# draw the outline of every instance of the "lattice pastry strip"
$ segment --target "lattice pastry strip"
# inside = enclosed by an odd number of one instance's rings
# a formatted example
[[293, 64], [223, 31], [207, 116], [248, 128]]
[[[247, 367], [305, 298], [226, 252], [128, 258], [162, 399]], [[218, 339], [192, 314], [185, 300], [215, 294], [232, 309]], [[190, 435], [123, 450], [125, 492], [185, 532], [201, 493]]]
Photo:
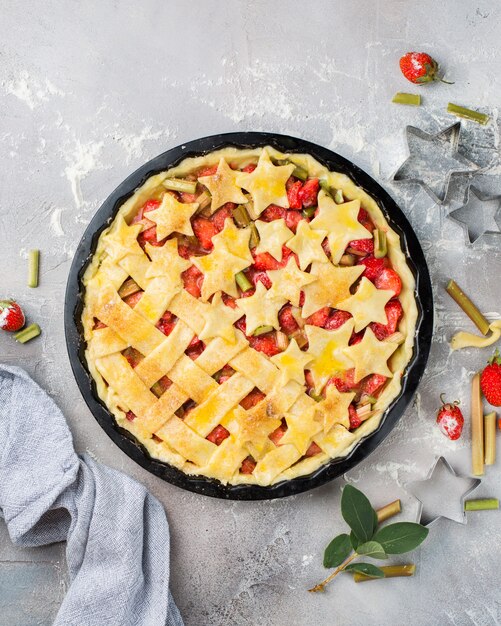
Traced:
[[193, 430], [182, 420], [175, 415], [165, 423], [156, 433], [160, 438], [169, 442], [169, 445], [182, 454], [189, 460], [200, 466], [206, 466], [216, 451], [217, 446], [199, 435]]

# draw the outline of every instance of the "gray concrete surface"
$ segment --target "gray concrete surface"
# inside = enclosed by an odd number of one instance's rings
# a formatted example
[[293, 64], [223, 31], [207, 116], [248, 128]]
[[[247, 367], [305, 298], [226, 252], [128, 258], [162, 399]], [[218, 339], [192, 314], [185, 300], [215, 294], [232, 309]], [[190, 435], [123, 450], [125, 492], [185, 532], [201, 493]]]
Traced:
[[[447, 341], [457, 327], [471, 327], [443, 290], [444, 280], [453, 275], [491, 317], [501, 312], [499, 239], [486, 239], [473, 249], [465, 248], [461, 227], [445, 219], [445, 212], [416, 186], [390, 184], [389, 178], [406, 156], [403, 128], [410, 123], [434, 133], [454, 120], [444, 112], [448, 100], [491, 112], [494, 121], [486, 128], [464, 123], [463, 151], [488, 169], [476, 182], [483, 191], [500, 192], [499, 124], [498, 120], [501, 5], [494, 0], [420, 0], [352, 0], [304, 2], [220, 0], [117, 2], [106, 0], [64, 3], [3, 0], [0, 21], [0, 187], [1, 293], [18, 297], [31, 319], [43, 326], [43, 337], [22, 347], [8, 336], [0, 335], [0, 359], [24, 366], [55, 399], [68, 417], [77, 448], [143, 481], [165, 505], [172, 531], [172, 590], [188, 626], [376, 625], [443, 626], [492, 625], [501, 622], [499, 579], [501, 513], [470, 514], [467, 527], [443, 520], [435, 525], [425, 545], [411, 557], [418, 567], [416, 578], [357, 585], [342, 575], [324, 595], [310, 595], [305, 590], [325, 575], [320, 559], [325, 545], [343, 526], [338, 510], [342, 480], [293, 498], [275, 502], [235, 503], [213, 500], [182, 491], [148, 474], [117, 449], [100, 429], [81, 398], [70, 369], [63, 337], [64, 288], [70, 263], [81, 234], [104, 198], [136, 167], [167, 148], [196, 137], [234, 130], [269, 130], [300, 136], [334, 149], [367, 170], [391, 192], [408, 215], [425, 250], [435, 288], [437, 322], [429, 366], [415, 401], [381, 447], [347, 476], [379, 505], [401, 496], [407, 520], [416, 517], [417, 504], [404, 490], [404, 483], [424, 477], [437, 455], [443, 453], [458, 470], [469, 472], [469, 417], [463, 439], [451, 444], [437, 430], [433, 418], [441, 391], [468, 406], [468, 377], [487, 359], [487, 351], [450, 352]], [[29, 551], [15, 549], [0, 525], [0, 625], [50, 624], [65, 589], [64, 545]], [[420, 109], [390, 104], [395, 91], [417, 91], [399, 75], [398, 57], [408, 49], [426, 49], [442, 62], [454, 84], [421, 87], [424, 103]], [[36, 291], [26, 288], [26, 252], [35, 246], [42, 250], [41, 286]], [[477, 494], [500, 497], [499, 464], [489, 470]], [[464, 179], [456, 189], [458, 199], [464, 189]]]

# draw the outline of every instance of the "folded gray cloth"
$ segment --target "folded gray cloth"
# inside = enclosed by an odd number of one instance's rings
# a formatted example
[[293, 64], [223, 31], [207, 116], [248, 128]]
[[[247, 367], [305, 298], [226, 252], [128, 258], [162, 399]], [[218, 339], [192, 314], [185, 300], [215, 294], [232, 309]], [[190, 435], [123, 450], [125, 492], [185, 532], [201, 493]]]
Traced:
[[80, 457], [75, 453], [70, 432], [62, 414], [50, 397], [19, 368], [0, 365], [0, 511], [5, 519], [11, 539], [19, 547], [34, 547], [67, 540], [66, 554], [71, 584], [55, 621], [56, 626], [182, 626], [182, 619], [169, 591], [169, 536], [167, 519], [162, 506], [142, 485], [124, 474], [97, 463], [87, 456]]

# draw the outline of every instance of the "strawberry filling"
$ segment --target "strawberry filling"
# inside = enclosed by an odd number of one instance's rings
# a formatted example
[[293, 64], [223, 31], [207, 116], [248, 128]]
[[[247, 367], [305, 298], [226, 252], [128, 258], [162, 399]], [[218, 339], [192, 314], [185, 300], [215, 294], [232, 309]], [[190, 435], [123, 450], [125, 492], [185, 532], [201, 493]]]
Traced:
[[182, 273], [181, 277], [182, 276], [184, 287], [190, 294], [196, 298], [199, 298], [201, 295], [201, 291], [203, 280], [203, 273], [201, 272], [193, 265]]
[[257, 404], [266, 397], [264, 393], [261, 392], [258, 388], [254, 388], [248, 395], [241, 400], [240, 404], [243, 408], [247, 410], [251, 408]]
[[240, 470], [241, 474], [252, 474], [256, 466], [256, 462], [253, 458], [252, 456], [247, 456], [242, 463]]
[[208, 440], [218, 446], [227, 438], [230, 436], [229, 431], [221, 425], [217, 425], [206, 438]]
[[396, 297], [401, 293], [402, 283], [400, 278], [396, 271], [389, 267], [383, 269], [379, 276], [375, 280], [375, 286], [379, 289], [385, 290], [389, 290], [394, 292], [394, 297]]
[[385, 339], [397, 331], [398, 325], [400, 320], [403, 315], [403, 309], [401, 303], [397, 300], [390, 300], [385, 307], [385, 311], [387, 318], [387, 323], [386, 325], [374, 322], [369, 325], [377, 339], [381, 340]]

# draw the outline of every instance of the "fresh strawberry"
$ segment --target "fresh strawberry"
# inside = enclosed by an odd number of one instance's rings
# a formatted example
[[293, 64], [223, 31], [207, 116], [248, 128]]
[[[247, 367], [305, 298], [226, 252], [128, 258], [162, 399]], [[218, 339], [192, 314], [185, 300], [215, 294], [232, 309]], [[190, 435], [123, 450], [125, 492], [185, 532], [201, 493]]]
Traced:
[[322, 449], [314, 442], [312, 442], [305, 453], [304, 457], [309, 457], [313, 456], [322, 452]]
[[441, 399], [442, 405], [438, 412], [436, 421], [442, 433], [452, 440], [457, 440], [461, 435], [464, 423], [464, 418], [461, 411], [457, 405], [457, 402], [451, 403], [444, 403], [442, 394]]
[[257, 282], [261, 282], [268, 290], [272, 285], [271, 280], [265, 270], [257, 270], [253, 265], [246, 272], [248, 277], [255, 286], [257, 286]]
[[381, 340], [385, 339], [397, 331], [398, 324], [403, 314], [403, 309], [401, 303], [397, 300], [390, 300], [385, 307], [385, 311], [387, 318], [387, 323], [386, 325], [374, 322], [369, 324], [377, 339]]
[[254, 388], [248, 395], [241, 400], [240, 404], [243, 408], [247, 410], [251, 408], [257, 404], [266, 397], [264, 393], [261, 392], [258, 388]]
[[241, 474], [252, 474], [255, 468], [257, 463], [256, 462], [253, 458], [252, 456], [247, 456], [242, 463], [240, 470]]
[[279, 445], [280, 440], [283, 436], [285, 433], [287, 429], [286, 425], [282, 422], [282, 424], [276, 429], [271, 433], [268, 436], [271, 441], [276, 445]]
[[438, 64], [429, 54], [422, 52], [408, 52], [400, 58], [400, 68], [405, 78], [415, 84], [420, 85], [438, 80], [439, 81], [451, 84], [441, 78], [437, 74], [439, 69]]
[[302, 209], [302, 203], [300, 197], [300, 193], [302, 186], [301, 180], [295, 181], [292, 176], [287, 182], [286, 186], [289, 205], [290, 209]]
[[297, 322], [292, 313], [292, 307], [288, 304], [283, 307], [279, 312], [278, 317], [281, 329], [285, 334], [290, 335], [295, 332], [299, 329]]
[[349, 412], [350, 430], [354, 430], [359, 427], [362, 423], [362, 421], [358, 415], [355, 407], [352, 403], [349, 406]]
[[401, 280], [397, 272], [391, 268], [384, 268], [383, 270], [375, 280], [375, 286], [379, 289], [385, 290], [389, 290], [394, 292], [394, 297], [396, 297], [400, 294], [402, 286]]
[[281, 218], [285, 219], [287, 211], [288, 210], [277, 205], [271, 204], [264, 210], [260, 217], [262, 221], [270, 222]]
[[359, 240], [354, 240], [349, 243], [348, 247], [360, 252], [367, 254], [374, 254], [374, 243], [373, 239], [361, 239]]
[[387, 257], [381, 258], [376, 258], [372, 255], [367, 255], [369, 256], [364, 257], [358, 261], [358, 265], [362, 264], [365, 265], [365, 269], [362, 275], [374, 282], [382, 272], [388, 265], [389, 261], [388, 261]]
[[378, 374], [372, 374], [364, 379], [361, 385], [362, 391], [366, 394], [370, 396], [374, 396], [381, 388], [385, 383], [388, 377]]
[[210, 432], [206, 439], [218, 446], [227, 438], [230, 436], [229, 431], [223, 426], [219, 424]]
[[319, 178], [313, 178], [305, 181], [299, 193], [299, 198], [303, 206], [306, 208], [317, 205], [317, 198], [319, 187]]
[[171, 333], [175, 326], [175, 321], [176, 319], [174, 315], [167, 310], [157, 323], [156, 326], [163, 334], [167, 336]]
[[194, 265], [185, 270], [181, 275], [183, 279], [184, 287], [190, 294], [196, 298], [199, 298], [201, 295], [201, 289], [203, 281], [203, 275]]
[[25, 316], [19, 304], [13, 300], [0, 300], [0, 329], [10, 331], [18, 331], [25, 325]]
[[330, 307], [324, 307], [311, 315], [306, 319], [306, 324], [320, 327], [324, 327], [329, 317], [330, 311]]
[[230, 202], [225, 204], [221, 207], [212, 215], [210, 219], [213, 223], [217, 230], [219, 232], [223, 230], [225, 223], [226, 218], [232, 218], [233, 212], [237, 205]]
[[192, 222], [192, 227], [195, 235], [198, 239], [204, 249], [208, 251], [213, 249], [212, 237], [219, 232], [215, 224], [211, 221], [203, 217], [196, 217]]
[[255, 164], [250, 164], [246, 166], [240, 171], [247, 173], [251, 173], [256, 169], [257, 165]]
[[295, 233], [297, 229], [299, 222], [305, 219], [301, 212], [296, 210], [291, 209], [286, 212], [285, 218], [285, 222], [287, 226], [291, 231]]
[[346, 321], [353, 316], [347, 311], [335, 310], [330, 315], [324, 326], [325, 330], [335, 330], [343, 325]]
[[489, 361], [487, 365], [482, 372], [480, 382], [482, 391], [487, 401], [493, 406], [501, 406], [501, 357], [497, 349]]
[[162, 246], [164, 244], [164, 240], [157, 241], [157, 226], [153, 226], [144, 231], [139, 234], [137, 240], [143, 250], [147, 242], [148, 243], [153, 246], [158, 247]]
[[235, 309], [237, 306], [235, 298], [234, 298], [223, 292], [222, 297], [223, 303], [233, 309]]
[[360, 208], [358, 215], [358, 221], [368, 230], [372, 232], [375, 228], [374, 224], [370, 218], [368, 213], [364, 208]]
[[281, 352], [280, 348], [278, 348], [275, 334], [273, 333], [262, 335], [249, 337], [249, 342], [251, 347], [255, 350], [263, 352], [266, 355], [270, 357], [275, 355]]
[[196, 347], [198, 348], [202, 342], [198, 337], [197, 335], [194, 335], [189, 344], [188, 345], [188, 349], [194, 348]]
[[292, 252], [290, 249], [283, 245], [282, 250], [282, 261], [278, 261], [267, 252], [262, 253], [254, 255], [254, 268], [257, 270], [273, 270], [283, 268], [287, 263], [289, 257], [291, 256]]
[[355, 372], [354, 368], [345, 371], [343, 378], [339, 377], [333, 377], [326, 383], [326, 387], [332, 384], [334, 384], [340, 393], [345, 393], [353, 390], [358, 389], [359, 384], [354, 382], [355, 376]]

